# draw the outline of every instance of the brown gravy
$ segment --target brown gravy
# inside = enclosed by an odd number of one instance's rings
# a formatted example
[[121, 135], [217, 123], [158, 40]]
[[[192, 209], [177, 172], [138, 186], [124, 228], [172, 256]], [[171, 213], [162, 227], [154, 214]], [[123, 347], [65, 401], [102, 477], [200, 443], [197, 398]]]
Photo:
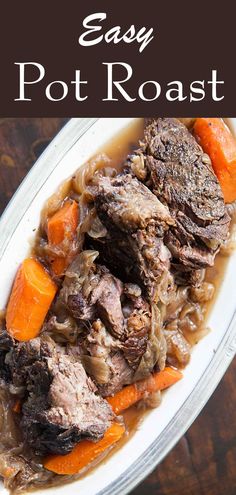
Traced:
[[122, 168], [122, 166], [127, 157], [127, 155], [137, 148], [139, 140], [143, 137], [144, 123], [144, 119], [140, 118], [136, 118], [134, 122], [127, 126], [128, 127], [116, 135], [117, 136], [106, 143], [106, 145], [102, 147], [102, 149], [98, 150], [96, 154], [104, 153], [111, 159], [110, 166], [116, 168], [119, 172]]

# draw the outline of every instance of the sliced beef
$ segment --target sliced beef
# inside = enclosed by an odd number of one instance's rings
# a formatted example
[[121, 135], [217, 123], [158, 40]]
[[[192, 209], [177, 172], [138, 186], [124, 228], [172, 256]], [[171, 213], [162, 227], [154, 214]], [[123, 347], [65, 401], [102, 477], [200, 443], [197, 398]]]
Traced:
[[104, 262], [110, 266], [129, 281], [138, 282], [145, 290], [150, 300], [156, 301], [162, 296], [159, 292], [161, 279], [167, 277], [171, 289], [172, 280], [168, 270], [170, 263], [170, 253], [163, 241], [163, 236], [174, 222], [170, 215], [168, 207], [164, 206], [147, 187], [127, 173], [114, 178], [104, 177], [97, 177], [96, 185], [93, 189], [93, 194], [98, 216], [107, 229], [107, 234], [96, 241], [90, 240], [91, 244], [97, 247]]
[[108, 403], [97, 394], [96, 387], [92, 381], [86, 374], [82, 364], [66, 353], [64, 348], [56, 346], [50, 337], [42, 336], [25, 343], [19, 343], [13, 347], [8, 356], [8, 361], [11, 371], [13, 384], [25, 386], [25, 400], [22, 407], [21, 427], [25, 441], [31, 446], [36, 454], [44, 455], [50, 453], [64, 454], [69, 452], [82, 438], [101, 439], [113, 419], [113, 413]]
[[194, 138], [184, 125], [176, 119], [170, 118], [160, 118], [152, 121], [146, 128], [144, 139], [140, 148], [135, 155], [130, 158], [128, 165], [135, 175], [144, 181], [161, 202], [168, 207], [174, 222], [165, 233], [165, 242], [176, 261], [189, 270], [202, 268], [213, 265], [215, 255], [223, 241], [227, 238], [230, 219], [225, 207], [223, 196], [218, 180], [213, 171], [209, 157], [204, 153]]

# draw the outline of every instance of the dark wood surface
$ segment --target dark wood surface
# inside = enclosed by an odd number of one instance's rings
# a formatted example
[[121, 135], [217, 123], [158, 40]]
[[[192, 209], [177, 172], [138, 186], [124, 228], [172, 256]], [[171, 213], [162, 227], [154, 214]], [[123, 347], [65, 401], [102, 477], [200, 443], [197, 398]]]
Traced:
[[[146, 480], [133, 491], [131, 495], [236, 495], [236, 365], [236, 361], [234, 361], [222, 381], [204, 409], [190, 429], [166, 458]], [[0, 213], [1, 213], [24, 177], [42, 151], [66, 121], [66, 119], [54, 118], [26, 119], [0, 119]]]

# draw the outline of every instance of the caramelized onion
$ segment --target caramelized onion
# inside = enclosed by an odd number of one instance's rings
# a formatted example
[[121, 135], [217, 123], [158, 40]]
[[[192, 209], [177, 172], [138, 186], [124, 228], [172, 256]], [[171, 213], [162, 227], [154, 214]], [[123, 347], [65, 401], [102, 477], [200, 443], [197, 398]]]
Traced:
[[72, 181], [72, 186], [75, 192], [81, 195], [85, 192], [89, 183], [93, 178], [96, 171], [108, 166], [111, 160], [106, 154], [102, 153], [102, 154], [97, 155], [92, 159], [86, 163], [81, 167], [78, 170], [75, 174]]

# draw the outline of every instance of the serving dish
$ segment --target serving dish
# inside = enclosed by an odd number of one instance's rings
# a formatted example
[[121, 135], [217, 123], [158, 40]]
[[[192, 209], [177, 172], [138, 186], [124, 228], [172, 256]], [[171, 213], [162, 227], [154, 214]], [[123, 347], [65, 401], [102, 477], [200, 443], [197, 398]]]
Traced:
[[[162, 406], [148, 413], [135, 434], [120, 450], [84, 478], [63, 487], [53, 488], [56, 493], [75, 493], [79, 489], [81, 494], [123, 494], [129, 491], [146, 476], [164, 457], [190, 425], [207, 401], [226, 369], [234, 355], [236, 346], [236, 331], [235, 314], [236, 306], [233, 296], [236, 284], [235, 269], [235, 253], [230, 258], [216, 302], [208, 320], [208, 324], [212, 330], [193, 350], [191, 362], [184, 372], [184, 379], [165, 393]], [[32, 236], [39, 223], [40, 212], [45, 201], [57, 188], [61, 182], [69, 176], [109, 140], [131, 123], [133, 119], [72, 119], [58, 135], [37, 162], [21, 186], [1, 218], [0, 227], [0, 265], [1, 281], [0, 308], [5, 306], [15, 272], [20, 262], [28, 253]], [[236, 130], [236, 119], [231, 119], [231, 124]]]

